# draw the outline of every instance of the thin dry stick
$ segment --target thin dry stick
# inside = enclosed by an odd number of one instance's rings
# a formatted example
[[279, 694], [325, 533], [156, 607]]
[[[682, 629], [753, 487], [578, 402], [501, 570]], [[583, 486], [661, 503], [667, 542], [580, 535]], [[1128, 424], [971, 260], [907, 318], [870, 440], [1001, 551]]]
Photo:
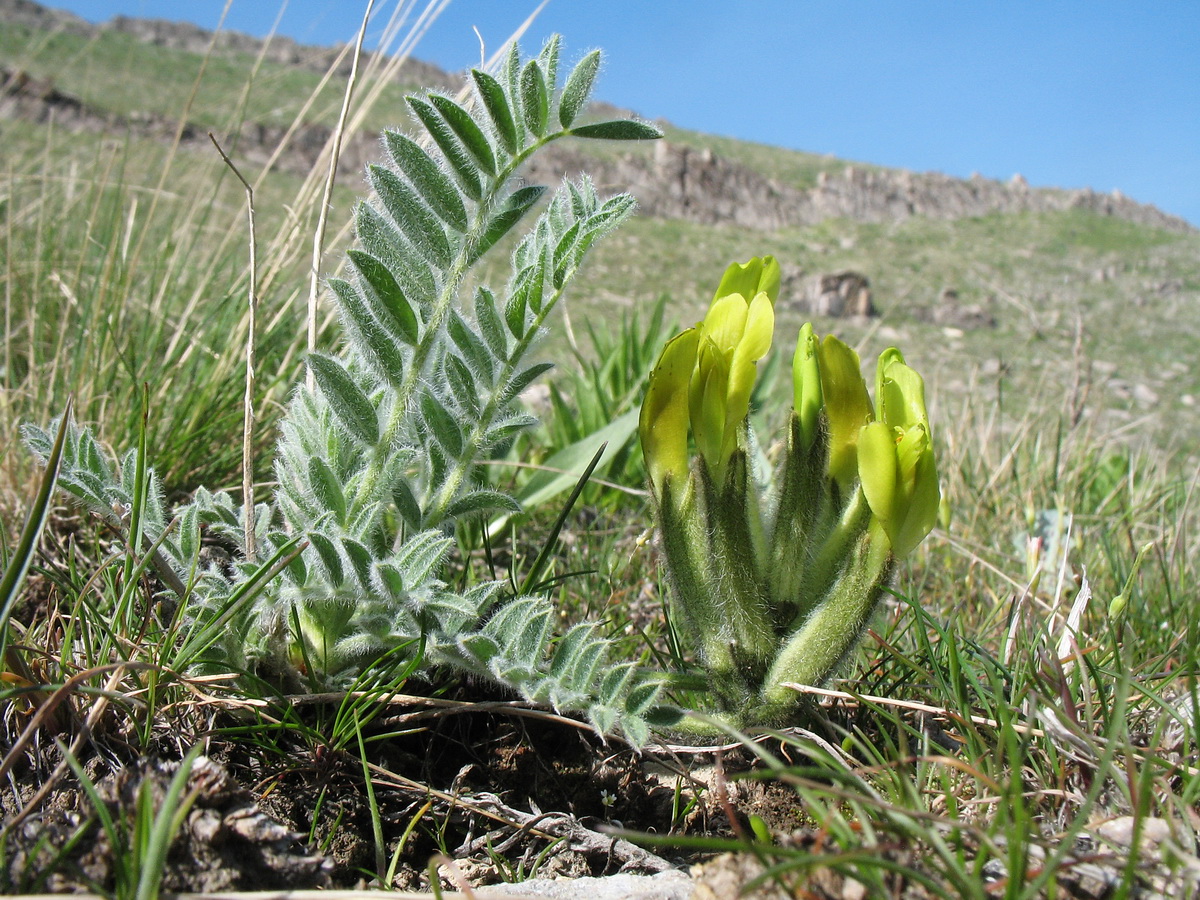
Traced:
[[[317, 334], [317, 307], [320, 271], [328, 213], [337, 170], [346, 123], [356, 81], [362, 46], [367, 26], [375, 0], [368, 0], [366, 10], [357, 36], [351, 69], [336, 129], [334, 135], [329, 168], [314, 239], [313, 254], [310, 276], [310, 289], [308, 309], [308, 351], [311, 355], [315, 350]], [[311, 368], [307, 374], [307, 384], [311, 391], [314, 384]]]
[[255, 352], [259, 300], [257, 294], [257, 268], [254, 193], [253, 189], [221, 147], [213, 133], [209, 131], [208, 136], [222, 159], [246, 189], [247, 200], [249, 239], [249, 271], [247, 335], [243, 438], [243, 490], [245, 555], [248, 561], [255, 562], [257, 555], [255, 532], [255, 504], [253, 478], [253, 464], [254, 400], [256, 391]]

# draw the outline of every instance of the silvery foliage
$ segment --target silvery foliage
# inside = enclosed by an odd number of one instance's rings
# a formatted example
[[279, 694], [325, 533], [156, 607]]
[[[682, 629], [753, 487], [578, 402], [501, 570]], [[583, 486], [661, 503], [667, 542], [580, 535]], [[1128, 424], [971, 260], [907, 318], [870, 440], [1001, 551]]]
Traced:
[[[421, 658], [429, 666], [448, 666], [510, 686], [530, 700], [585, 713], [600, 732], [622, 729], [637, 744], [648, 739], [647, 717], [657, 711], [658, 685], [627, 663], [614, 663], [595, 624], [581, 624], [555, 638], [553, 608], [543, 596], [511, 596], [503, 584], [487, 582], [460, 592], [442, 580], [457, 519], [519, 508], [513, 498], [486, 485], [478, 466], [536, 421], [521, 411], [516, 397], [549, 366], [528, 361], [530, 347], [592, 244], [631, 214], [635, 202], [625, 194], [602, 200], [586, 177], [556, 190], [511, 255], [511, 274], [501, 297], [480, 285], [467, 316], [459, 292], [471, 267], [544, 199], [545, 187], [521, 184], [513, 173], [539, 148], [566, 135], [628, 140], [660, 136], [651, 125], [625, 120], [576, 126], [600, 63], [598, 51], [585, 56], [556, 90], [560, 43], [554, 37], [537, 57], [523, 62], [514, 46], [498, 76], [472, 71], [476, 102], [472, 110], [437, 92], [406, 98], [425, 135], [383, 134], [388, 160], [367, 170], [376, 199], [356, 209], [357, 248], [348, 252], [347, 277], [328, 280], [349, 342], [339, 355], [314, 354], [307, 360], [315, 388], [299, 385], [280, 428], [274, 501], [256, 509], [258, 560], [245, 555], [241, 507], [230, 495], [202, 490], [176, 511], [177, 527], [170, 529], [158, 480], [132, 455], [114, 469], [88, 430], [72, 429], [60, 483], [116, 526], [141, 532], [130, 544], [148, 549], [169, 583], [186, 584], [186, 610], [202, 636], [196, 658], [268, 676], [283, 685], [345, 686], [387, 654]], [[207, 533], [244, 549], [229, 566], [201, 562], [202, 536]], [[49, 433], [27, 427], [26, 440], [43, 458], [49, 449]]]

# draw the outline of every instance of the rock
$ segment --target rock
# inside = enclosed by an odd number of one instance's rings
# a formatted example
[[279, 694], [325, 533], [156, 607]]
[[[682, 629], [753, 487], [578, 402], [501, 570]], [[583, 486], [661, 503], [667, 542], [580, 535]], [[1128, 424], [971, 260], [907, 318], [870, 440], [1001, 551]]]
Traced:
[[1132, 394], [1134, 401], [1143, 407], [1152, 407], [1158, 404], [1159, 397], [1156, 391], [1149, 386], [1143, 383], [1133, 385]]
[[952, 288], [944, 288], [929, 317], [933, 323], [962, 332], [996, 327], [996, 319], [988, 307], [992, 306], [993, 298], [988, 298], [987, 306], [979, 304], [965, 304], [961, 303], [957, 290]]
[[852, 271], [805, 276], [797, 269], [783, 278], [782, 305], [807, 315], [817, 315], [834, 317], [875, 316], [877, 312], [873, 305], [869, 279], [860, 273]]
[[673, 870], [650, 876], [620, 874], [604, 877], [590, 877], [562, 880], [535, 879], [515, 884], [487, 886], [474, 889], [473, 894], [481, 900], [506, 900], [510, 898], [546, 898], [550, 900], [688, 900], [692, 895], [693, 887], [691, 879], [682, 872]]
[[[1105, 840], [1123, 847], [1132, 846], [1136, 821], [1133, 816], [1122, 816], [1102, 823], [1095, 829], [1095, 833]], [[1142, 820], [1139, 847], [1142, 852], [1156, 849], [1172, 835], [1169, 822], [1163, 818], [1147, 817]]]

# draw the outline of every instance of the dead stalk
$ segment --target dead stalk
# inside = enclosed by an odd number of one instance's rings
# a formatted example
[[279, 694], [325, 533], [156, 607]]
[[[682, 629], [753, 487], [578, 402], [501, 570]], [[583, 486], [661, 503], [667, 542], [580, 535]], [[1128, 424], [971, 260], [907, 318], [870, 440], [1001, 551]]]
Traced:
[[[310, 288], [308, 308], [308, 337], [307, 346], [309, 354], [315, 351], [318, 330], [317, 319], [317, 307], [321, 264], [329, 207], [336, 176], [343, 138], [357, 76], [363, 41], [375, 0], [369, 0], [357, 35], [351, 68], [337, 125], [334, 133], [329, 168], [314, 237], [313, 253], [310, 277]], [[308, 386], [311, 391], [314, 385], [312, 373], [310, 369], [307, 375]]]
[[243, 492], [245, 553], [248, 561], [255, 562], [257, 555], [255, 532], [255, 504], [253, 478], [254, 469], [253, 446], [254, 422], [254, 402], [256, 391], [255, 352], [259, 298], [257, 294], [257, 264], [254, 195], [253, 189], [221, 147], [215, 136], [209, 131], [210, 139], [225, 163], [244, 186], [247, 198], [249, 241], [249, 273], [245, 387], [243, 433]]

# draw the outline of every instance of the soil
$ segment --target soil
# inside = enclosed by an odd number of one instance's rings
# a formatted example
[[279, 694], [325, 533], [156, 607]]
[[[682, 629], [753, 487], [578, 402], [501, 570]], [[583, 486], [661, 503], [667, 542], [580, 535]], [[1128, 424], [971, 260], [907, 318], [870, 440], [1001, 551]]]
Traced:
[[[383, 844], [381, 861], [377, 852], [372, 806], [359, 757], [322, 741], [336, 707], [302, 707], [289, 727], [254, 724], [225, 710], [218, 714], [186, 784], [193, 799], [169, 852], [162, 890], [180, 892], [380, 886], [379, 874], [397, 857], [390, 888], [428, 890], [431, 858], [451, 858], [473, 886], [532, 877], [585, 877], [622, 873], [649, 874], [691, 866], [706, 854], [645, 850], [615, 834], [623, 830], [656, 834], [727, 835], [747, 832], [752, 814], [779, 832], [802, 826], [795, 793], [779, 783], [737, 779], [750, 765], [743, 751], [722, 752], [719, 777], [711, 754], [653, 756], [598, 737], [582, 727], [523, 708], [449, 715], [393, 734], [397, 711], [391, 708], [364, 732]], [[81, 753], [85, 771], [119, 834], [117, 846], [95, 813], [94, 803], [70, 772], [61, 773], [48, 797], [34, 810], [24, 808], [62, 763], [61, 748], [44, 740], [26, 750], [0, 802], [8, 833], [0, 882], [7, 891], [113, 891], [123, 877], [117, 860], [126, 860], [139, 800], [147, 791], [158, 809], [179, 766], [183, 734], [158, 736], [151, 756], [133, 756], [115, 734], [96, 736]]]

